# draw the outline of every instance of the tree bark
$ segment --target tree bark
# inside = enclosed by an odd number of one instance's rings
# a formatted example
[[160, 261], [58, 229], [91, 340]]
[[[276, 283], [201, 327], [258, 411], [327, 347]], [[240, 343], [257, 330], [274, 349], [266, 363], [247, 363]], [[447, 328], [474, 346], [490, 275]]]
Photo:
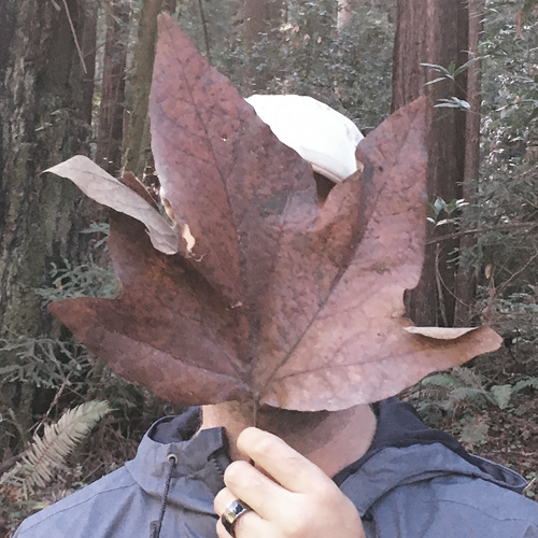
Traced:
[[128, 45], [130, 5], [129, 0], [113, 0], [106, 4], [107, 14], [107, 28], [105, 46], [98, 134], [96, 162], [104, 169], [113, 175], [117, 175], [122, 166], [122, 160], [125, 102], [126, 65]]
[[276, 23], [281, 20], [284, 4], [282, 0], [245, 0], [245, 19], [244, 36], [248, 43], [252, 44], [258, 41], [261, 33], [270, 33]]
[[[421, 63], [429, 63], [448, 67], [452, 61], [459, 66], [469, 60], [469, 4], [463, 0], [448, 2], [441, 0], [419, 0], [411, 3], [405, 0], [399, 0], [394, 59], [393, 86], [393, 111], [398, 109], [424, 93], [434, 102], [451, 97], [468, 100], [468, 77], [466, 72], [457, 77], [455, 85], [449, 79], [424, 87], [426, 82], [440, 75]], [[429, 165], [428, 172], [428, 199], [433, 202], [438, 196], [446, 201], [462, 198], [465, 178], [466, 162], [475, 150], [467, 147], [470, 133], [467, 129], [467, 112], [446, 108], [435, 108], [428, 142]], [[408, 313], [418, 325], [432, 325], [453, 326], [455, 317], [455, 266], [450, 260], [459, 243], [455, 240], [428, 245], [421, 280], [417, 288], [407, 295]], [[442, 233], [452, 231], [445, 226]]]
[[[87, 240], [79, 236], [79, 231], [97, 217], [94, 203], [81, 199], [80, 192], [70, 182], [48, 175], [40, 175], [46, 168], [77, 153], [86, 153], [85, 141], [89, 138], [89, 115], [91, 111], [90, 70], [85, 74], [63, 3], [38, 0], [3, 0], [0, 7], [0, 116], [3, 132], [0, 149], [0, 336], [11, 338], [15, 336], [32, 337], [48, 333], [52, 326], [51, 317], [41, 309], [41, 298], [34, 292], [47, 278], [51, 261], [62, 264], [62, 258], [68, 258], [76, 264], [87, 247]], [[68, 0], [67, 4], [77, 38], [88, 66], [95, 51], [93, 0]], [[17, 414], [23, 427], [29, 426], [33, 387], [0, 384], [1, 405], [7, 403]], [[3, 366], [18, 359], [3, 352], [0, 358]], [[4, 438], [1, 428], [8, 427], [0, 422], [0, 439]]]
[[165, 0], [145, 0], [141, 12], [136, 46], [133, 61], [134, 72], [131, 85], [132, 101], [125, 144], [126, 160], [126, 170], [132, 171], [137, 177], [141, 179], [147, 163], [152, 163], [149, 130], [148, 105], [151, 85], [157, 35], [157, 16], [161, 10], [167, 11], [175, 8], [175, 3]]
[[[481, 62], [477, 61], [468, 69], [467, 84], [467, 99], [473, 112], [466, 115], [466, 140], [464, 178], [462, 189], [463, 198], [470, 201], [475, 193], [473, 185], [478, 178], [480, 161], [480, 149], [481, 103], [482, 99], [481, 88]], [[476, 315], [473, 305], [476, 291], [476, 278], [473, 271], [466, 270], [460, 266], [457, 270], [455, 285], [456, 302], [455, 307], [455, 325], [464, 326], [472, 324]], [[485, 0], [469, 0], [469, 59], [478, 57], [480, 37], [483, 29], [483, 17], [485, 6]], [[459, 240], [459, 249], [470, 248], [475, 244], [475, 235], [466, 235]]]

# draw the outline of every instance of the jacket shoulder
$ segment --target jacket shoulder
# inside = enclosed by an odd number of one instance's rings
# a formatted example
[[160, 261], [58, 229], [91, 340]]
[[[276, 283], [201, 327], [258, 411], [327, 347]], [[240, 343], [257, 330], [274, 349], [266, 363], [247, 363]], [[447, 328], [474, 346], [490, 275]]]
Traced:
[[341, 489], [354, 503], [363, 518], [367, 537], [386, 538], [451, 538], [455, 536], [459, 538], [538, 538], [538, 504], [519, 493], [525, 483], [523, 478], [512, 470], [485, 460], [479, 460], [480, 467], [464, 459], [441, 443], [415, 444], [404, 448], [388, 447], [377, 453], [341, 483]]
[[457, 536], [461, 538], [538, 538], [538, 504], [517, 493], [485, 480], [466, 476], [448, 475], [400, 486], [378, 501], [372, 508], [372, 515], [380, 537], [394, 536], [394, 529], [399, 527], [402, 538], [445, 538]]
[[38, 538], [63, 537], [76, 538], [80, 536], [90, 536], [97, 538], [106, 535], [99, 531], [106, 527], [110, 528], [112, 518], [114, 513], [121, 513], [122, 506], [135, 495], [139, 493], [139, 488], [125, 467], [122, 467], [52, 505], [27, 518], [18, 529], [14, 538]]

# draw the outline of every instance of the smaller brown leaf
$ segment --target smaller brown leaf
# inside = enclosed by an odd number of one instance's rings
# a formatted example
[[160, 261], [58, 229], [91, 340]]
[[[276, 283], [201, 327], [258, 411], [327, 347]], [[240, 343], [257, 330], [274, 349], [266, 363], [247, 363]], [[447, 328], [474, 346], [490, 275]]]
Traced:
[[145, 186], [136, 178], [135, 174], [127, 170], [120, 179], [119, 177], [120, 182], [138, 194], [151, 205], [154, 209], [158, 210], [158, 206], [156, 202], [150, 193]]
[[154, 248], [162, 253], [170, 255], [178, 253], [180, 249], [180, 243], [177, 228], [169, 225], [166, 220], [155, 208], [153, 204], [132, 189], [116, 179], [86, 157], [78, 155], [44, 171], [49, 172], [71, 180], [88, 196], [97, 202], [117, 211], [128, 215], [140, 221], [145, 225]]

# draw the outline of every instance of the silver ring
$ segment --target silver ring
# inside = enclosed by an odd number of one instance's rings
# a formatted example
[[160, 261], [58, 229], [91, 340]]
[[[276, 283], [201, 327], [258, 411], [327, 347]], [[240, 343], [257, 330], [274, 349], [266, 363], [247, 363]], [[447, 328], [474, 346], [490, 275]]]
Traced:
[[234, 528], [237, 521], [240, 517], [252, 509], [240, 501], [241, 500], [236, 499], [229, 504], [224, 510], [220, 518], [223, 525], [227, 532], [234, 538], [235, 538], [235, 530]]

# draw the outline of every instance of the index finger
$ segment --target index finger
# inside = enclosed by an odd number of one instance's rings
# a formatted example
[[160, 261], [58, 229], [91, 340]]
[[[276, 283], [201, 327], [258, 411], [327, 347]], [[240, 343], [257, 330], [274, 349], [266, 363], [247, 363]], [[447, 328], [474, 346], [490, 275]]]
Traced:
[[324, 490], [335, 485], [332, 481], [320, 468], [296, 451], [275, 435], [269, 433], [254, 427], [248, 427], [240, 435], [236, 444], [239, 450], [254, 461], [257, 467], [261, 467], [265, 471], [278, 483], [289, 491], [299, 493], [311, 493], [318, 490]]

